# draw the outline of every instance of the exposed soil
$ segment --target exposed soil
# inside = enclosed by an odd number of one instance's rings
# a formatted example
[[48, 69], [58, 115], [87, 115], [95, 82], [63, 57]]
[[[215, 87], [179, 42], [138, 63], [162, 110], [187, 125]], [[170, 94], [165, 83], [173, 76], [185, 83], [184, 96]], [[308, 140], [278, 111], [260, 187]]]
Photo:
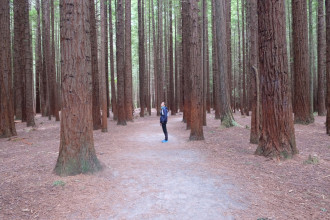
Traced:
[[[259, 219], [330, 219], [330, 137], [325, 134], [325, 117], [315, 117], [315, 123], [308, 125], [295, 125], [296, 141], [300, 154], [288, 161], [277, 161], [254, 155], [256, 145], [249, 144], [249, 135], [250, 117], [242, 117], [238, 113], [234, 115], [240, 126], [227, 129], [220, 127], [220, 121], [214, 119], [214, 114], [207, 114], [208, 126], [204, 128], [205, 141], [188, 142], [189, 133], [182, 122], [182, 114], [169, 117], [168, 129], [169, 133], [169, 143], [160, 143], [164, 137], [158, 119], [153, 110], [153, 117], [137, 118], [126, 126], [117, 126], [115, 121], [108, 119], [108, 133], [94, 132], [94, 141], [98, 158], [104, 165], [104, 170], [94, 174], [65, 177], [56, 176], [53, 172], [58, 154], [59, 142], [59, 122], [50, 121], [37, 115], [36, 122], [37, 128], [27, 128], [25, 123], [16, 123], [18, 137], [0, 140], [0, 219]], [[314, 160], [307, 161], [310, 155]]]

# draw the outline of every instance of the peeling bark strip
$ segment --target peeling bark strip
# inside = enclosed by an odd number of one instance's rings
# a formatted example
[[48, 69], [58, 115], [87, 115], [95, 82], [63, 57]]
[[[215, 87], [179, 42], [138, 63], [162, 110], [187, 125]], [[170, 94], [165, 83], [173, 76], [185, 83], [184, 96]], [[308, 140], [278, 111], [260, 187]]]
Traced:
[[89, 12], [90, 1], [72, 0], [60, 0], [60, 7], [61, 46], [61, 53], [62, 87], [62, 110], [61, 125], [59, 154], [56, 166], [54, 170], [56, 174], [63, 176], [97, 171], [102, 168], [96, 156], [93, 139], [92, 99], [91, 53], [90, 40], [89, 41], [90, 34]]
[[13, 99], [12, 79], [11, 57], [11, 53], [10, 22], [10, 11], [9, 0], [0, 0], [0, 62], [0, 122], [0, 138], [4, 138], [13, 136], [17, 135], [14, 122], [14, 111], [12, 97]]
[[314, 118], [310, 108], [310, 102], [309, 85], [310, 87], [309, 78], [309, 63], [308, 38], [307, 15], [307, 2], [299, 0], [292, 0], [292, 14], [293, 44], [294, 66], [294, 97], [294, 119], [295, 123], [308, 124], [314, 122]]
[[258, 10], [259, 14], [258, 21], [259, 59], [260, 78], [262, 93], [262, 132], [256, 154], [268, 157], [274, 157], [282, 159], [287, 159], [298, 153], [296, 146], [292, 114], [292, 108], [290, 100], [290, 88], [288, 82], [288, 70], [287, 47], [285, 31], [285, 17], [284, 0], [258, 0]]

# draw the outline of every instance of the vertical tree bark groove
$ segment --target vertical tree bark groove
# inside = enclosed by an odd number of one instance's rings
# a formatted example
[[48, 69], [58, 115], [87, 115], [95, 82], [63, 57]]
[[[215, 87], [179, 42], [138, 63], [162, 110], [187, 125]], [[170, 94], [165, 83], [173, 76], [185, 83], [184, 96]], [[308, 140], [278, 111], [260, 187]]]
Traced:
[[12, 77], [11, 54], [11, 48], [10, 25], [10, 9], [9, 0], [0, 0], [0, 54], [0, 104], [0, 138], [5, 138], [17, 135], [14, 120], [14, 113], [13, 98]]
[[123, 0], [117, 0], [117, 11], [116, 9], [117, 14], [116, 37], [116, 45], [117, 51], [116, 49], [117, 69], [117, 107], [118, 118], [117, 125], [126, 125], [125, 101], [125, 76], [124, 43], [124, 15]]
[[169, 62], [169, 77], [170, 83], [169, 87], [170, 91], [169, 93], [170, 95], [169, 99], [170, 105], [171, 115], [175, 115], [176, 113], [176, 104], [174, 96], [174, 86], [173, 59], [173, 37], [172, 18], [172, 0], [169, 0], [169, 52], [168, 56]]
[[104, 14], [105, 18], [104, 26], [105, 32], [105, 41], [104, 45], [105, 53], [105, 62], [106, 86], [106, 90], [107, 108], [107, 116], [109, 119], [110, 115], [110, 97], [109, 78], [109, 46], [108, 48], [109, 41], [108, 22], [108, 7], [109, 1], [107, 0], [105, 0]]
[[100, 102], [100, 98], [99, 96], [100, 92], [99, 79], [98, 60], [98, 56], [97, 35], [96, 26], [95, 9], [95, 5], [94, 0], [89, 0], [90, 2], [90, 36], [91, 48], [92, 72], [93, 94], [93, 106], [92, 104], [93, 112], [92, 110], [93, 118], [93, 130], [97, 130], [101, 128], [101, 117], [100, 108], [101, 110]]
[[307, 2], [299, 0], [292, 0], [292, 17], [293, 21], [292, 25], [293, 29], [293, 38], [294, 68], [293, 72], [294, 76], [294, 109], [294, 119], [295, 123], [306, 124], [312, 123], [314, 120], [312, 112], [310, 112], [309, 77], [309, 53], [308, 48], [307, 7]]
[[188, 5], [189, 9], [188, 15], [191, 29], [190, 28], [191, 35], [189, 41], [189, 55], [190, 67], [192, 80], [191, 95], [191, 106], [193, 106], [189, 109], [191, 112], [191, 125], [190, 140], [204, 140], [203, 129], [203, 110], [204, 106], [203, 99], [203, 72], [201, 63], [200, 36], [199, 20], [198, 11], [199, 13], [198, 4], [198, 0], [191, 0]]
[[126, 120], [129, 121], [133, 121], [133, 108], [132, 103], [133, 105], [132, 92], [132, 67], [131, 36], [131, 0], [125, 0], [125, 102]]
[[220, 92], [220, 114], [221, 124], [226, 127], [234, 126], [235, 122], [233, 116], [230, 105], [229, 93], [228, 76], [227, 72], [228, 70], [227, 66], [228, 64], [227, 50], [226, 29], [226, 8], [223, 0], [215, 0], [215, 15], [218, 19], [216, 21], [216, 30], [217, 50], [219, 73], [220, 84], [219, 88]]
[[291, 158], [293, 155], [298, 153], [295, 140], [290, 92], [288, 73], [287, 47], [285, 31], [285, 15], [284, 0], [258, 0], [258, 26], [259, 56], [260, 79], [262, 91], [262, 131], [258, 147], [255, 154], [282, 159]]
[[317, 96], [318, 102], [318, 115], [321, 116], [325, 116], [326, 114], [325, 101], [325, 83], [326, 61], [326, 37], [325, 26], [324, 5], [324, 0], [318, 0], [318, 67], [318, 98]]
[[232, 59], [231, 36], [231, 1], [226, 1], [226, 18], [227, 28], [226, 32], [227, 36], [228, 60], [228, 75], [229, 91], [231, 106], [233, 106], [232, 101]]
[[101, 169], [101, 165], [96, 156], [93, 139], [92, 97], [92, 83], [91, 60], [91, 52], [89, 36], [90, 26], [89, 20], [90, 6], [90, 1], [70, 0], [60, 0], [61, 44], [61, 54], [62, 86], [62, 111], [61, 130], [59, 154], [55, 168], [55, 173], [62, 176], [73, 175], [81, 173], [94, 172]]

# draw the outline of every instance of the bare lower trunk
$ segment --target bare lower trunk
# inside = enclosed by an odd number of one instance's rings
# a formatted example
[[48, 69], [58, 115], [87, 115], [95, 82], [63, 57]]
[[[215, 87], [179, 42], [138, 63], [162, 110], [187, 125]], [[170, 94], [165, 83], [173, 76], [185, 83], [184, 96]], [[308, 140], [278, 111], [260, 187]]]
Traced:
[[[291, 158], [293, 155], [298, 153], [296, 146], [290, 93], [290, 88], [288, 82], [288, 71], [287, 44], [285, 36], [285, 16], [284, 1], [270, 0], [258, 0], [258, 28], [259, 56], [259, 69], [262, 92], [262, 132], [256, 154], [268, 157], [273, 157], [283, 159]], [[274, 59], [275, 56], [279, 59]]]
[[[63, 176], [74, 175], [81, 173], [94, 172], [102, 168], [96, 156], [93, 138], [92, 98], [91, 56], [89, 36], [89, 1], [67, 0], [60, 0], [61, 20], [61, 68], [63, 76], [62, 79], [62, 101], [63, 106], [62, 111], [61, 130], [59, 154], [56, 165], [54, 170], [56, 174]], [[77, 35], [80, 37], [75, 37]]]

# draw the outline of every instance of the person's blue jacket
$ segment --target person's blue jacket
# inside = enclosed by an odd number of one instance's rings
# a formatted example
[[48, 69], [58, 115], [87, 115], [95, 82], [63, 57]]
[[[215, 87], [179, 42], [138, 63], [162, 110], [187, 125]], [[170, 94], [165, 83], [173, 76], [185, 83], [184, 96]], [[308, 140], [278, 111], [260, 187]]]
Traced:
[[165, 123], [166, 124], [167, 123], [167, 119], [168, 109], [167, 110], [166, 106], [162, 107], [161, 106], [160, 116], [161, 114], [160, 119], [160, 123], [163, 123], [161, 124]]

